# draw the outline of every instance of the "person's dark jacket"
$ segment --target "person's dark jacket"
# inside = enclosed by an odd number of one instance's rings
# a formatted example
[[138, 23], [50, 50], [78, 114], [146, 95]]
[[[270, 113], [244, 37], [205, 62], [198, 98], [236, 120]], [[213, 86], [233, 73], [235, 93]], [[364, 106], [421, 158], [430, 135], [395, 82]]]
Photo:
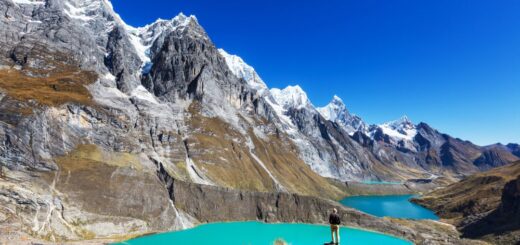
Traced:
[[331, 213], [329, 217], [329, 223], [332, 225], [340, 225], [341, 223], [341, 219], [339, 215], [335, 213]]

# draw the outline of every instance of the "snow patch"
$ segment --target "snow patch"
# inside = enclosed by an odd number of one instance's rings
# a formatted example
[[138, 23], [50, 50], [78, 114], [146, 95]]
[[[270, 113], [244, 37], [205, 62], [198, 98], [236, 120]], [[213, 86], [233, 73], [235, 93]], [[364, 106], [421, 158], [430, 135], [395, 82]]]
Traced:
[[417, 133], [417, 129], [415, 125], [405, 116], [404, 115], [401, 119], [389, 122], [379, 125], [379, 126], [382, 130], [384, 134], [391, 136], [389, 137], [411, 141], [415, 137]]
[[189, 215], [182, 211], [177, 209], [172, 200], [170, 200], [170, 203], [174, 211], [175, 215], [175, 228], [182, 230], [194, 227], [194, 223], [195, 219]]
[[138, 99], [143, 100], [150, 102], [154, 104], [158, 104], [159, 103], [156, 99], [154, 95], [152, 94], [141, 85], [140, 85], [134, 89], [131, 93], [131, 96]]
[[21, 4], [26, 4], [41, 5], [45, 4], [45, 1], [29, 0], [11, 0], [14, 2], [12, 3]]
[[189, 156], [186, 156], [186, 168], [191, 179], [194, 183], [208, 185], [216, 185], [214, 184], [208, 180], [205, 179], [201, 174], [201, 172], [197, 167]]
[[72, 18], [77, 19], [84, 21], [88, 21], [92, 19], [93, 19], [93, 17], [87, 15], [91, 7], [92, 6], [87, 5], [83, 5], [78, 7], [75, 6], [69, 2], [65, 2], [65, 12], [68, 16]]
[[285, 132], [290, 135], [295, 135], [298, 131], [296, 127], [293, 123], [291, 118], [286, 114], [286, 109], [276, 101], [276, 99], [271, 95], [266, 98], [266, 102], [270, 105], [274, 112], [278, 117], [280, 121], [282, 127]]
[[286, 188], [281, 184], [280, 183], [276, 178], [269, 170], [261, 160], [253, 152], [255, 147], [254, 144], [250, 138], [248, 138], [248, 140], [246, 143], [247, 147], [248, 146], [250, 154], [255, 161], [264, 169], [273, 181], [277, 190], [278, 191], [283, 192], [287, 192]]
[[114, 75], [110, 73], [106, 73], [101, 77], [104, 79], [110, 81], [115, 81], [115, 79], [116, 79]]

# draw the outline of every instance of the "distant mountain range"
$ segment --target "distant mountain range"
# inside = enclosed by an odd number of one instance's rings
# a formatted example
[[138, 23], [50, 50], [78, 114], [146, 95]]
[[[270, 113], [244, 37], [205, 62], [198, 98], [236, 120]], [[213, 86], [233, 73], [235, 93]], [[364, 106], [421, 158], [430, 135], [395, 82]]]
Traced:
[[172, 185], [176, 181], [257, 192], [286, 192], [335, 199], [346, 194], [331, 181], [367, 180], [404, 181], [410, 179], [434, 179], [439, 177], [455, 180], [476, 172], [507, 164], [519, 159], [519, 146], [511, 144], [482, 147], [437, 131], [425, 123], [414, 124], [406, 117], [380, 125], [370, 125], [348, 111], [340, 98], [335, 96], [330, 104], [322, 108], [315, 108], [299, 85], [282, 89], [269, 89], [256, 72], [240, 58], [216, 47], [194, 16], [179, 15], [170, 20], [159, 20], [138, 29], [128, 25], [114, 12], [109, 0], [8, 0], [0, 2], [0, 102], [0, 159], [5, 177], [0, 188], [0, 203], [7, 209], [0, 209], [7, 218], [15, 215], [9, 210], [24, 210], [16, 215], [18, 224], [36, 236], [63, 240], [108, 237], [119, 234], [137, 234], [153, 231], [185, 228], [199, 222], [183, 209], [177, 207]]

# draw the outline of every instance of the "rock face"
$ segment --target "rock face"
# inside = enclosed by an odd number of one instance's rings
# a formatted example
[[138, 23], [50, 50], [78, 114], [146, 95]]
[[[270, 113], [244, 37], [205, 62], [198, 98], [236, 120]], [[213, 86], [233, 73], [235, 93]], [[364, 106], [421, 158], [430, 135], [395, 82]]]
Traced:
[[515, 244], [520, 242], [519, 204], [520, 196], [519, 188], [520, 172], [520, 161], [516, 163], [495, 169], [469, 177], [462, 181], [432, 192], [414, 201], [420, 204], [432, 209], [440, 216], [447, 221], [457, 226], [465, 237], [485, 239], [497, 244]]
[[[366, 179], [405, 180], [412, 178], [428, 178], [435, 174], [449, 177], [479, 170], [473, 161], [482, 155], [480, 147], [439, 133], [424, 124], [415, 125], [405, 120], [369, 130], [359, 117], [350, 116], [339, 103], [325, 116], [313, 106], [302, 89], [296, 86], [280, 90], [269, 90], [255, 71], [238, 57], [217, 49], [194, 16], [179, 15], [171, 20], [160, 20], [140, 28], [130, 27], [114, 12], [109, 0], [5, 0], [0, 2], [0, 86], [0, 220], [9, 229], [48, 241], [59, 241], [125, 237], [149, 232], [187, 228], [201, 221], [218, 220], [202, 210], [193, 210], [183, 201], [188, 200], [205, 209], [198, 196], [188, 198], [182, 191], [198, 188], [228, 188], [226, 192], [213, 195], [216, 199], [253, 191], [248, 208], [266, 202], [271, 206], [278, 195], [289, 198], [289, 203], [299, 200], [293, 194], [336, 199], [348, 193], [326, 177], [344, 181]], [[309, 197], [309, 202], [315, 202], [308, 213], [274, 213], [275, 220], [314, 221], [310, 216], [320, 217], [318, 202]], [[217, 219], [247, 218], [268, 220], [270, 209], [266, 207], [259, 216], [249, 210], [236, 214], [230, 213]], [[478, 166], [498, 166], [511, 159], [491, 153], [479, 160]], [[177, 189], [173, 183], [185, 183], [184, 189]], [[395, 140], [395, 133], [409, 141]]]

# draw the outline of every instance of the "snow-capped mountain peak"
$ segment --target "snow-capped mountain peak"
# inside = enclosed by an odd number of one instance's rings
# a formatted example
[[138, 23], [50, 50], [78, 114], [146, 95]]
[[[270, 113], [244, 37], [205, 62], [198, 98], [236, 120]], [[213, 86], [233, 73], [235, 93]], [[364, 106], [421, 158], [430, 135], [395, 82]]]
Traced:
[[317, 108], [317, 109], [320, 113], [326, 120], [335, 121], [340, 117], [350, 116], [350, 115], [346, 107], [341, 98], [334, 94], [333, 98], [330, 103], [323, 107]]
[[125, 27], [130, 37], [130, 40], [142, 62], [142, 73], [147, 73], [152, 65], [150, 57], [150, 50], [155, 41], [162, 36], [162, 37], [178, 29], [187, 27], [192, 23], [198, 26], [198, 19], [193, 15], [187, 16], [182, 13], [169, 20], [159, 19], [152, 23], [141, 27], [135, 27], [125, 24]]
[[223, 56], [229, 68], [234, 75], [245, 80], [252, 88], [256, 90], [260, 93], [263, 93], [267, 91], [267, 87], [264, 82], [256, 72], [255, 69], [243, 61], [241, 57], [227, 53], [224, 49], [218, 49], [219, 53]]
[[366, 131], [367, 126], [363, 120], [359, 117], [355, 115], [350, 114], [347, 108], [342, 99], [338, 96], [334, 95], [330, 103], [323, 107], [317, 109], [320, 113], [325, 119], [336, 123], [342, 127], [346, 132], [352, 135], [357, 131]]
[[335, 95], [334, 95], [332, 100], [331, 103], [339, 104], [343, 104], [344, 105], [343, 101], [339, 96]]
[[[198, 21], [196, 16], [192, 15], [188, 16], [184, 15], [181, 11], [178, 15], [171, 19], [163, 19], [159, 18], [154, 22], [141, 27], [133, 28], [138, 30], [141, 35], [145, 36], [146, 34], [150, 35], [151, 33], [156, 35], [164, 31], [168, 31], [174, 28], [180, 28], [189, 26], [192, 22], [198, 25]], [[134, 27], [129, 27], [132, 28]], [[152, 40], [147, 40], [150, 41]]]
[[276, 102], [278, 104], [282, 106], [286, 109], [291, 108], [300, 109], [309, 106], [313, 107], [307, 95], [299, 85], [292, 86], [290, 85], [281, 90], [277, 88], [270, 89], [271, 94]]
[[400, 119], [381, 124], [379, 126], [382, 130], [384, 134], [388, 135], [397, 139], [412, 140], [414, 140], [413, 139], [417, 133], [417, 128], [415, 124], [405, 115], [400, 118]]
[[400, 129], [406, 129], [415, 128], [415, 126], [411, 120], [405, 115], [402, 116], [402, 117], [396, 120], [384, 123], [382, 124], [397, 130]]

